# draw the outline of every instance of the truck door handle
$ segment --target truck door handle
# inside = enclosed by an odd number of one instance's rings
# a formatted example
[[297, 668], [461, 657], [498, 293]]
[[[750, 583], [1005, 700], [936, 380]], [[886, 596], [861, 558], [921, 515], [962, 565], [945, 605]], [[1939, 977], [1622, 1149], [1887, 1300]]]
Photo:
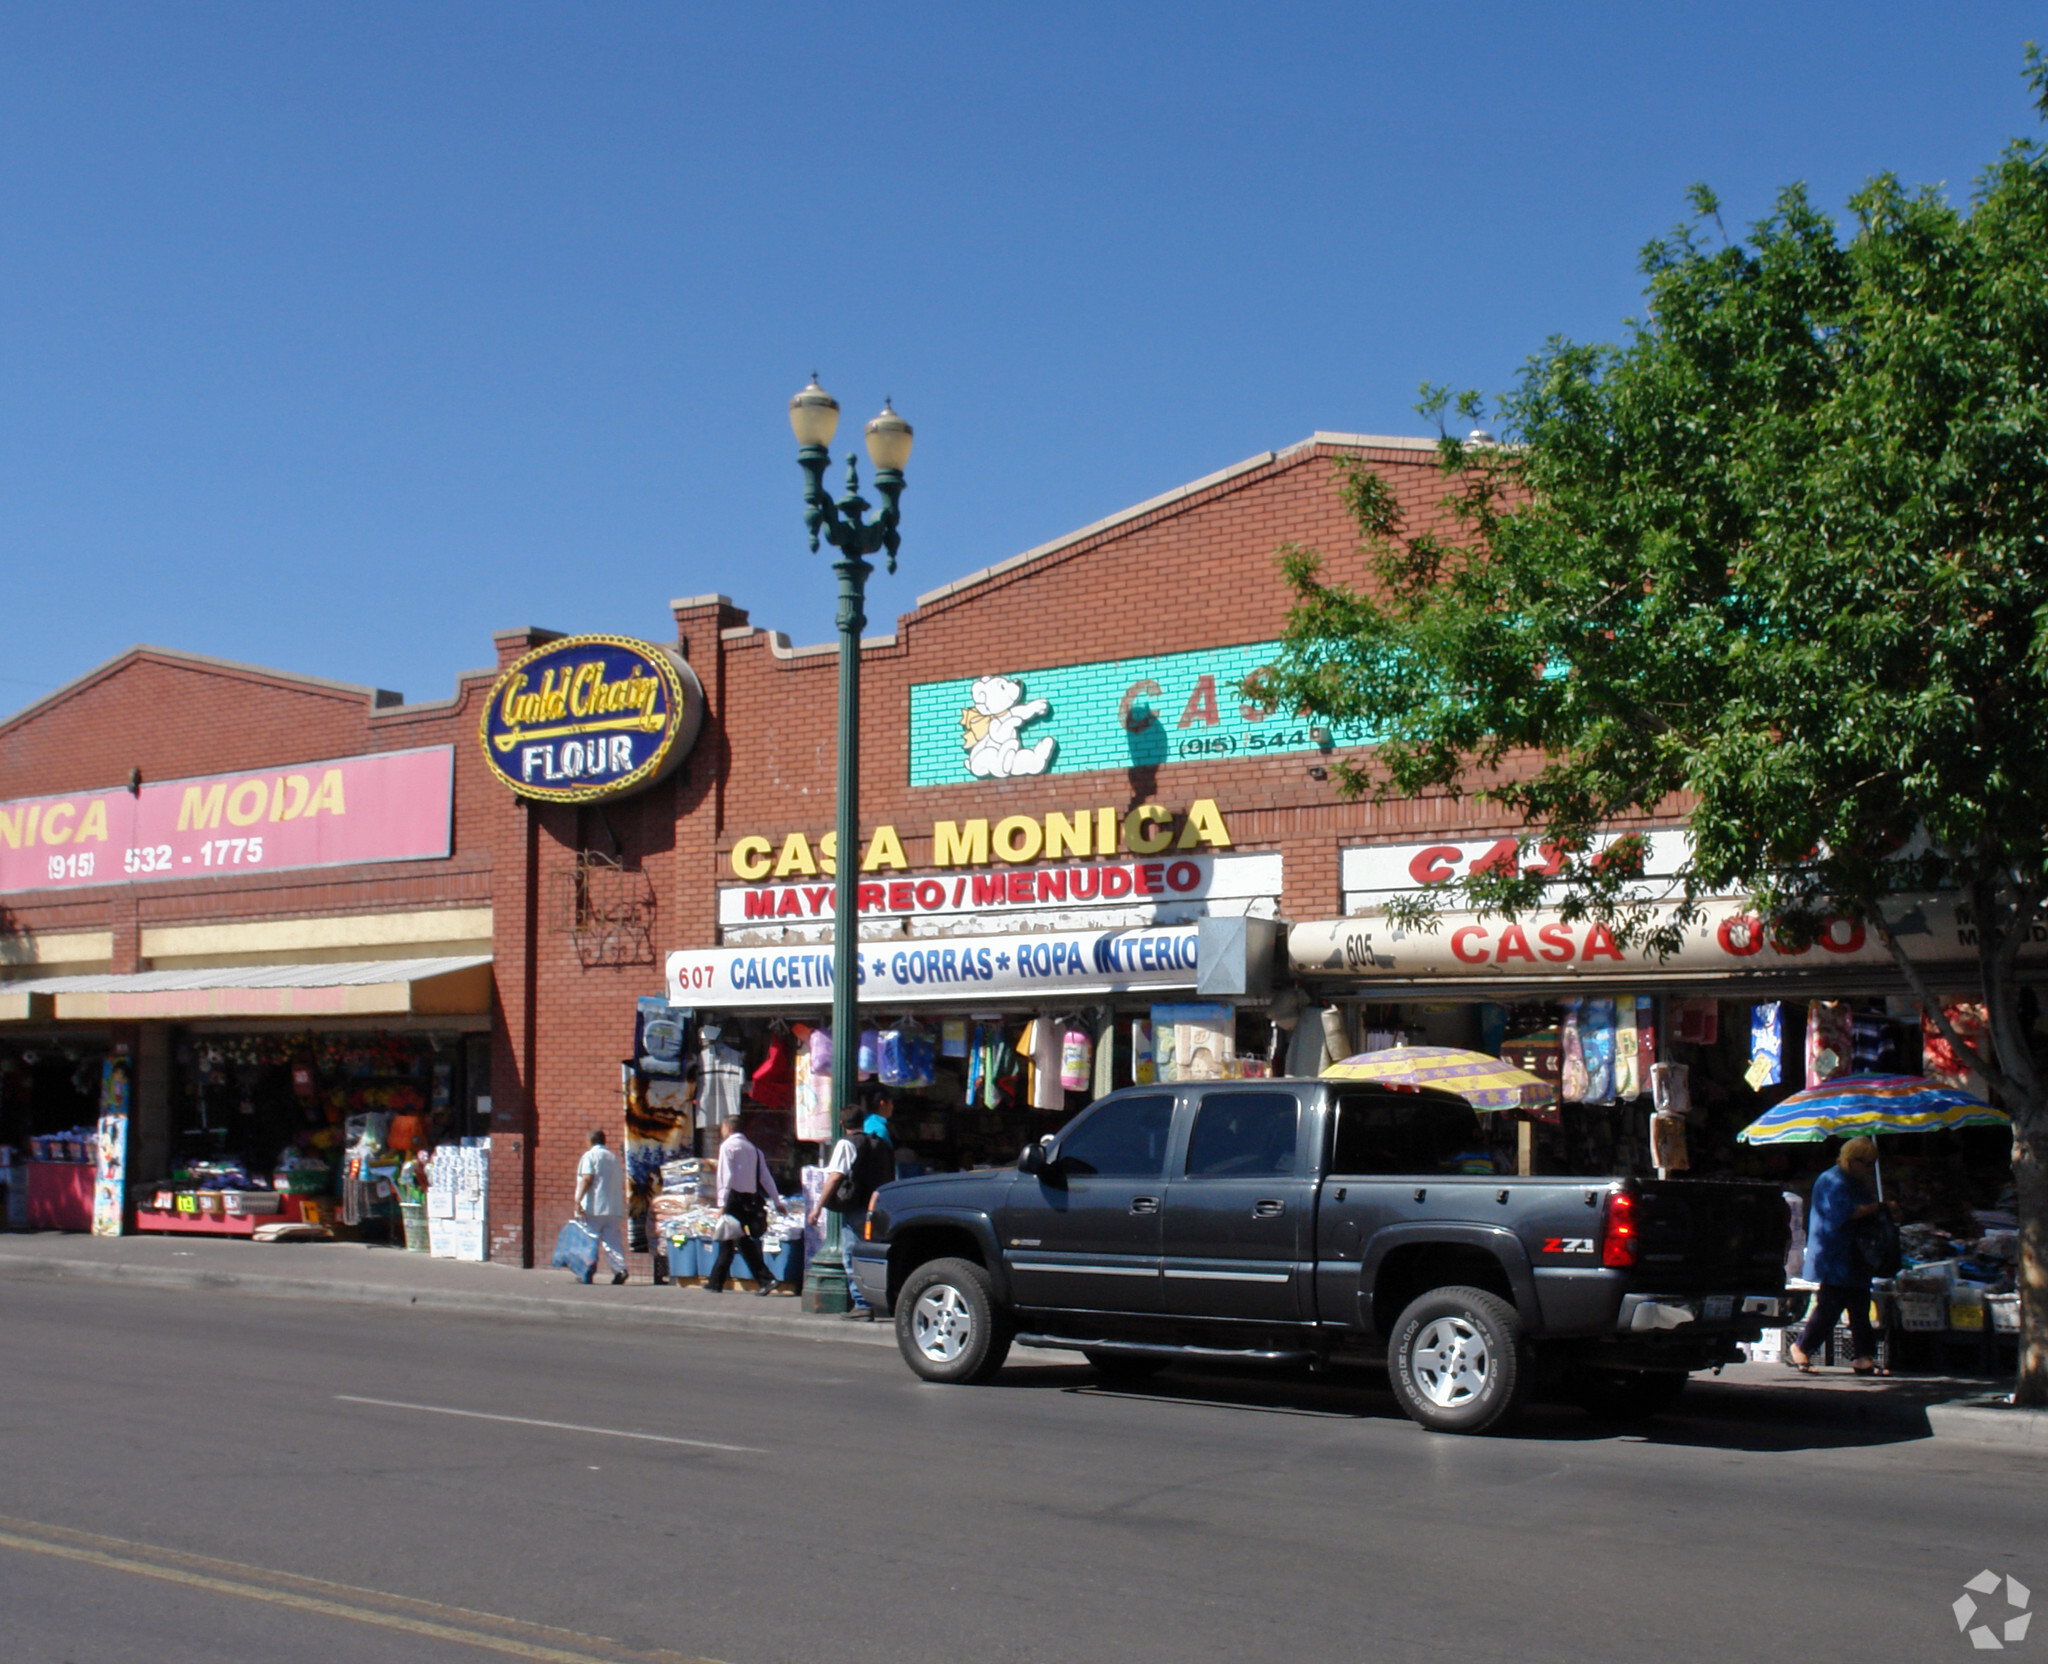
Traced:
[[1276, 1199], [1261, 1199], [1254, 1202], [1251, 1212], [1254, 1218], [1275, 1218], [1283, 1215], [1285, 1206], [1283, 1201]]
[[1136, 1196], [1130, 1201], [1129, 1212], [1133, 1215], [1144, 1215], [1157, 1214], [1159, 1210], [1159, 1199], [1151, 1196]]

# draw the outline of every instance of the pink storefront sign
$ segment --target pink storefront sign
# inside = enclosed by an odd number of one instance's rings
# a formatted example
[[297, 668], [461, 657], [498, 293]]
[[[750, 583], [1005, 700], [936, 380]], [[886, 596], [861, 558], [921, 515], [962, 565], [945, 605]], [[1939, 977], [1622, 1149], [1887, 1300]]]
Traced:
[[286, 765], [258, 771], [143, 784], [135, 791], [119, 789], [0, 802], [0, 893], [198, 879], [251, 870], [271, 871], [448, 857], [452, 837], [453, 746]]

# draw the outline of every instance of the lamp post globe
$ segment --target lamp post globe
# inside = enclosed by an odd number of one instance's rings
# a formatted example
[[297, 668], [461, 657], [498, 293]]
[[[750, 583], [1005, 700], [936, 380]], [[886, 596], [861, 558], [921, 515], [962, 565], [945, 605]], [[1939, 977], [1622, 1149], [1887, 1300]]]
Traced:
[[801, 447], [828, 446], [835, 433], [840, 413], [837, 401], [819, 385], [814, 374], [809, 384], [791, 398], [789, 412], [792, 429]]
[[906, 464], [912, 447], [913, 431], [910, 424], [894, 411], [890, 403], [885, 400], [885, 409], [865, 425], [865, 444], [873, 466], [879, 471], [888, 470], [900, 473]]
[[[871, 505], [860, 495], [856, 457], [847, 455], [845, 495], [835, 502], [823, 483], [840, 408], [814, 377], [791, 401], [790, 419], [805, 480], [805, 520], [813, 552], [825, 541], [837, 552], [832, 568], [839, 581], [839, 665], [832, 999], [833, 1072], [830, 1137], [836, 1134], [854, 1097], [858, 1035], [859, 937], [856, 894], [860, 858], [858, 797], [860, 645], [870, 555], [885, 550], [890, 573], [895, 572], [904, 466], [912, 449], [912, 427], [889, 406], [866, 424], [864, 436], [882, 506], [870, 522]], [[840, 1214], [827, 1211], [822, 1249], [806, 1268], [802, 1299], [806, 1310], [844, 1313], [850, 1305]]]

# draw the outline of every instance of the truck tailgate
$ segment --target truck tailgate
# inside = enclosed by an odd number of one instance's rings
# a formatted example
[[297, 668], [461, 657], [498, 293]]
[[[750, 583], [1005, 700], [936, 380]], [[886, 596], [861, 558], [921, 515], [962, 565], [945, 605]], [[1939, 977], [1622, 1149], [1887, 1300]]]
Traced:
[[1751, 1291], [1781, 1286], [1790, 1233], [1789, 1214], [1780, 1188], [1774, 1184], [1648, 1179], [1638, 1184], [1639, 1272], [1644, 1280], [1671, 1291], [1721, 1289]]

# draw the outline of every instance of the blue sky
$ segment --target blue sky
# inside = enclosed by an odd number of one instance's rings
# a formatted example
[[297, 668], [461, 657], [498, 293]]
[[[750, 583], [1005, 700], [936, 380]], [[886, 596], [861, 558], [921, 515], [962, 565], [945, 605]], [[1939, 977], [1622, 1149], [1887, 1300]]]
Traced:
[[[1499, 388], [1550, 334], [1611, 339], [1637, 302], [1636, 250], [1682, 216], [1689, 182], [1711, 182], [1732, 225], [1763, 213], [1780, 184], [1802, 179], [1830, 206], [1879, 169], [1962, 192], [2008, 137], [2036, 131], [2019, 74], [2023, 41], [2048, 31], [2023, 5], [1403, 6], [444, 4], [64, 4], [0, 10], [0, 617], [0, 710], [14, 708], [139, 640], [442, 698], [459, 670], [489, 663], [491, 631], [526, 624], [664, 635], [668, 598], [719, 590], [802, 643], [832, 634], [831, 574], [805, 547], [786, 401], [814, 366], [844, 406], [843, 440], [889, 395], [915, 426], [900, 575], [871, 586], [871, 631], [886, 631], [917, 593], [1229, 463], [1321, 430], [1415, 432], [1418, 381]], [[1162, 581], [1123, 605], [1146, 608], [1228, 605]]]

